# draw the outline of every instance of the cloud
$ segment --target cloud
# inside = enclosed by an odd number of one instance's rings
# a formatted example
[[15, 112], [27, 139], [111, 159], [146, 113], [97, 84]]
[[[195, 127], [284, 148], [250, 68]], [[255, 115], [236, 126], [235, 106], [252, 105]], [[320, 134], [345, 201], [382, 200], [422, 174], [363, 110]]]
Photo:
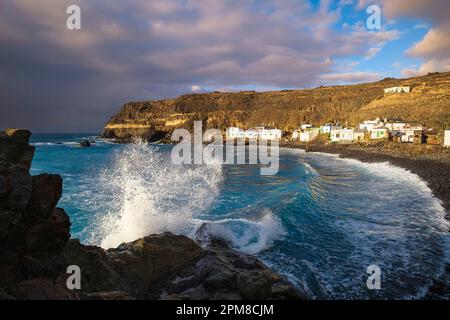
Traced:
[[407, 16], [424, 19], [425, 23], [416, 26], [424, 27], [431, 23], [431, 28], [421, 41], [412, 45], [406, 52], [410, 56], [423, 59], [423, 64], [416, 71], [417, 74], [423, 74], [436, 71], [446, 71], [450, 70], [450, 23], [448, 17], [450, 10], [450, 1], [432, 0], [427, 1], [415, 0], [403, 0], [391, 1], [383, 0], [384, 12], [388, 17]]
[[320, 78], [329, 83], [345, 84], [359, 82], [357, 83], [368, 82], [372, 82], [380, 80], [383, 77], [379, 73], [373, 72], [360, 72], [354, 71], [356, 72], [340, 73], [334, 73], [322, 75]]
[[323, 80], [356, 81], [374, 78], [370, 73], [332, 75], [336, 68], [334, 61], [341, 58], [365, 57], [368, 53], [374, 55], [388, 42], [400, 37], [397, 30], [368, 31], [362, 23], [347, 26], [343, 31], [335, 29], [342, 18], [340, 8], [334, 8], [331, 1], [322, 0], [317, 8], [306, 1], [286, 0], [261, 1], [257, 0], [158, 0], [99, 1], [77, 0], [82, 12], [82, 31], [73, 31], [66, 28], [66, 8], [74, 1], [66, 0], [17, 0], [3, 2], [0, 16], [0, 96], [6, 108], [0, 109], [0, 126], [19, 126], [42, 130], [59, 130], [80, 131], [99, 130], [107, 119], [126, 101], [134, 100], [171, 97], [201, 88], [225, 88], [236, 89], [251, 86], [261, 88], [307, 87], [319, 85]]

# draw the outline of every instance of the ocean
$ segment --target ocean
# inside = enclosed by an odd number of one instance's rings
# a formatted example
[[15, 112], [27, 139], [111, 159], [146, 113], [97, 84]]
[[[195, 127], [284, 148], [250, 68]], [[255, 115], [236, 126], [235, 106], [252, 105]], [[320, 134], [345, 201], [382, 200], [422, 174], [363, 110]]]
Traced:
[[[63, 194], [58, 206], [64, 208], [70, 216], [72, 237], [78, 238], [84, 243], [110, 248], [146, 235], [168, 231], [195, 238], [195, 232], [205, 222], [210, 232], [225, 239], [237, 250], [257, 256], [266, 264], [317, 299], [413, 299], [423, 297], [434, 279], [441, 275], [448, 261], [450, 240], [444, 208], [419, 177], [403, 169], [384, 163], [367, 164], [326, 154], [306, 153], [301, 150], [281, 149], [279, 173], [273, 176], [261, 176], [259, 165], [226, 165], [176, 166], [170, 160], [171, 145], [128, 144], [115, 144], [91, 134], [34, 134], [31, 142], [36, 148], [31, 174], [59, 173], [64, 179]], [[367, 267], [377, 265], [381, 271], [381, 290], [369, 290], [366, 283], [369, 276]], [[85, 138], [96, 142], [91, 148], [79, 148], [77, 143]]]

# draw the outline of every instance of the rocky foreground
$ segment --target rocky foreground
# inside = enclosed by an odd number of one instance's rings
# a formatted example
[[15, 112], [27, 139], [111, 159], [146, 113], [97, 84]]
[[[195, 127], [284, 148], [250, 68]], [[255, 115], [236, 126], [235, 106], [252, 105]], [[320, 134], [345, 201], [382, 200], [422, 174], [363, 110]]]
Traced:
[[[299, 299], [307, 298], [283, 278], [260, 262], [257, 258], [234, 251], [219, 239], [211, 239], [201, 246], [187, 237], [168, 233], [149, 236], [129, 243], [125, 243], [114, 249], [107, 250], [94, 246], [85, 246], [75, 239], [70, 239], [70, 219], [64, 210], [56, 207], [62, 193], [62, 180], [59, 175], [43, 174], [32, 177], [29, 172], [35, 149], [29, 145], [30, 131], [10, 129], [0, 134], [0, 299], [67, 299], [71, 300], [88, 299], [102, 300], [131, 299]], [[69, 276], [66, 272], [69, 265], [78, 265], [81, 270], [81, 290], [69, 290], [66, 283]], [[208, 229], [204, 226], [198, 236], [204, 241]]]

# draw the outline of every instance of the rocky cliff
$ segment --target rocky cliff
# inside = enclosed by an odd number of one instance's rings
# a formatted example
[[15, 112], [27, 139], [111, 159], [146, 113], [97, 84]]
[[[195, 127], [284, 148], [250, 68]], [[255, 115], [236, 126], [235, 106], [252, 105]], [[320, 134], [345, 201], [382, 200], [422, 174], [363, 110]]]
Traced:
[[[85, 246], [75, 239], [70, 239], [70, 219], [64, 210], [56, 207], [62, 193], [62, 180], [60, 176], [47, 174], [31, 176], [29, 172], [35, 149], [28, 144], [31, 133], [25, 130], [8, 130], [0, 133], [0, 299], [153, 299], [297, 299], [306, 297], [283, 278], [262, 264], [257, 258], [234, 251], [219, 239], [209, 239], [206, 225], [199, 230], [198, 236], [202, 241], [202, 246], [186, 237], [169, 233], [149, 236], [130, 243], [125, 243], [114, 249], [106, 250], [93, 246]], [[81, 290], [69, 290], [66, 283], [68, 277], [67, 268], [71, 265], [79, 266], [81, 273]]]
[[[245, 128], [261, 125], [278, 127], [288, 132], [298, 127], [301, 122], [313, 123], [317, 125], [329, 122], [338, 122], [349, 125], [355, 125], [361, 121], [378, 117], [401, 118], [408, 121], [422, 123], [438, 129], [450, 127], [450, 72], [429, 74], [425, 76], [406, 79], [396, 79], [390, 78], [373, 83], [355, 85], [323, 87], [305, 90], [287, 90], [275, 92], [264, 92], [260, 93], [251, 91], [235, 93], [223, 93], [197, 94], [185, 95], [175, 99], [127, 103], [106, 125], [103, 133], [105, 137], [125, 139], [136, 136], [151, 140], [167, 139], [173, 129], [180, 127], [190, 128], [194, 120], [203, 120], [206, 128], [225, 128], [231, 126], [237, 126]], [[385, 94], [383, 89], [394, 86], [411, 86], [412, 93]]]

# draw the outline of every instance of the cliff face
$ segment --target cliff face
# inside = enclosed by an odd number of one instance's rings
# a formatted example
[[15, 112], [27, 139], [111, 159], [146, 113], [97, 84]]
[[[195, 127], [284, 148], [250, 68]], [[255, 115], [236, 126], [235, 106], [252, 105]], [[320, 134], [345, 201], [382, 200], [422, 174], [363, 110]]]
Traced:
[[[8, 130], [0, 133], [0, 299], [94, 299], [98, 300], [113, 299], [297, 299], [306, 297], [294, 288], [283, 278], [262, 264], [257, 258], [234, 251], [219, 239], [211, 239], [201, 245], [186, 237], [168, 233], [148, 236], [130, 243], [125, 243], [114, 249], [104, 250], [98, 247], [82, 245], [77, 239], [70, 239], [70, 219], [63, 209], [56, 207], [62, 193], [62, 178], [58, 175], [43, 174], [35, 176], [28, 174], [35, 149], [28, 144], [31, 132], [23, 130]], [[69, 290], [65, 282], [69, 276], [66, 272], [69, 265], [77, 265], [81, 271], [81, 290]], [[199, 240], [209, 239], [206, 225], [198, 231]]]
[[[358, 85], [323, 87], [307, 90], [291, 90], [259, 93], [255, 92], [196, 94], [182, 96], [175, 99], [128, 103], [105, 125], [104, 136], [112, 138], [126, 138], [137, 136], [152, 140], [157, 140], [169, 136], [173, 129], [181, 127], [190, 128], [194, 120], [203, 120], [207, 128], [225, 128], [233, 125], [245, 128], [261, 125], [277, 127], [287, 131], [295, 130], [303, 121], [317, 125], [337, 121], [343, 124], [356, 125], [361, 121], [378, 117], [399, 117], [411, 122], [419, 122], [438, 129], [443, 129], [450, 126], [450, 72], [406, 79], [386, 79], [379, 82]], [[411, 86], [412, 93], [385, 94], [383, 89], [395, 86]]]

